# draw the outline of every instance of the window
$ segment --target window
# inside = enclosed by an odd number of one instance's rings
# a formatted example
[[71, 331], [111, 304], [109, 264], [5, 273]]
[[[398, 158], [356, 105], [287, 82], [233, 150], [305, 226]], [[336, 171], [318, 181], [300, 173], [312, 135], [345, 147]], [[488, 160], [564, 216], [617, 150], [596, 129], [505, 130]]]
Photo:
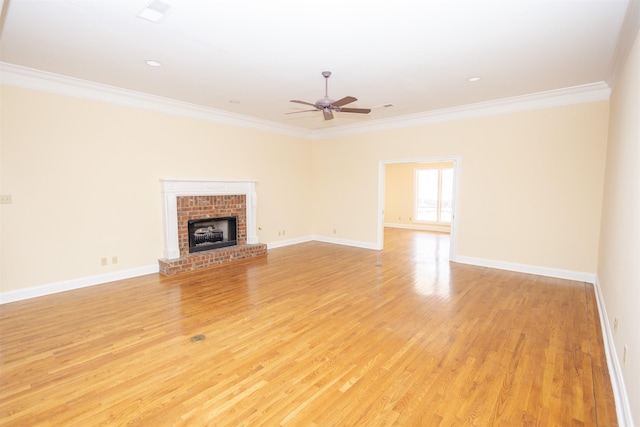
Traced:
[[453, 180], [453, 168], [430, 168], [416, 169], [415, 178], [415, 212], [414, 217], [417, 222], [439, 223], [450, 224], [452, 220]]

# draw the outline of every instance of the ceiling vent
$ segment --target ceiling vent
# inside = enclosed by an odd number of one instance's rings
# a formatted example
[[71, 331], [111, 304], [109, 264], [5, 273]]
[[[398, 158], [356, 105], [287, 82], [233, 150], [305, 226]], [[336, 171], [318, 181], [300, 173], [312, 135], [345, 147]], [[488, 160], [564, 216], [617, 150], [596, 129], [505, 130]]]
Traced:
[[171, 5], [162, 1], [158, 0], [152, 0], [148, 5], [137, 14], [138, 17], [145, 19], [152, 22], [157, 23], [164, 17], [171, 7]]

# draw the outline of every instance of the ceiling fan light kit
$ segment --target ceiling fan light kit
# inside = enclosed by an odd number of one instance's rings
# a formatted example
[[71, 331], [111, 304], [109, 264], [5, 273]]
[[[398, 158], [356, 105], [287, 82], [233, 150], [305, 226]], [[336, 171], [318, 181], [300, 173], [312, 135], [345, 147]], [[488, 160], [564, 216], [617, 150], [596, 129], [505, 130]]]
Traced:
[[359, 108], [342, 108], [343, 106], [357, 101], [357, 98], [351, 96], [347, 96], [336, 101], [328, 97], [328, 78], [332, 75], [331, 71], [323, 71], [322, 75], [325, 79], [325, 94], [324, 98], [318, 100], [314, 103], [298, 100], [290, 100], [290, 102], [297, 103], [314, 107], [314, 110], [308, 110], [292, 112], [286, 114], [290, 114], [313, 111], [322, 111], [324, 120], [332, 120], [334, 117], [333, 112], [341, 112], [350, 113], [367, 114], [371, 112], [371, 109]]

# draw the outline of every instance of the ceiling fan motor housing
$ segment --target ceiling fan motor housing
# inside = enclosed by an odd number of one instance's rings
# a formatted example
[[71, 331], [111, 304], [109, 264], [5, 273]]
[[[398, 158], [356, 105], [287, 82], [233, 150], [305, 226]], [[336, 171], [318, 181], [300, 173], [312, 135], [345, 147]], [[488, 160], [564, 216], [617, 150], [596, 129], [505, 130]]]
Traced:
[[315, 106], [316, 104], [316, 107], [321, 109], [329, 107], [336, 101], [330, 98], [326, 97], [325, 98], [317, 100]]

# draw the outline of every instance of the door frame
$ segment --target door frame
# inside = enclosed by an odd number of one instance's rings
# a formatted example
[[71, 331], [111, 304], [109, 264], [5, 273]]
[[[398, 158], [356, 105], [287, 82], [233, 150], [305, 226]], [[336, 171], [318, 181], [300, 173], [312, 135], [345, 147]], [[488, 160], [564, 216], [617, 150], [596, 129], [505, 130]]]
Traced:
[[454, 167], [454, 176], [453, 189], [454, 197], [452, 209], [453, 215], [450, 232], [450, 246], [449, 261], [456, 261], [457, 256], [458, 236], [458, 226], [459, 214], [458, 210], [460, 199], [460, 181], [461, 159], [460, 155], [446, 156], [424, 157], [399, 160], [383, 160], [379, 162], [378, 185], [378, 200], [377, 235], [376, 248], [381, 251], [384, 247], [384, 217], [386, 174], [386, 166], [394, 164], [413, 163], [453, 162]]

